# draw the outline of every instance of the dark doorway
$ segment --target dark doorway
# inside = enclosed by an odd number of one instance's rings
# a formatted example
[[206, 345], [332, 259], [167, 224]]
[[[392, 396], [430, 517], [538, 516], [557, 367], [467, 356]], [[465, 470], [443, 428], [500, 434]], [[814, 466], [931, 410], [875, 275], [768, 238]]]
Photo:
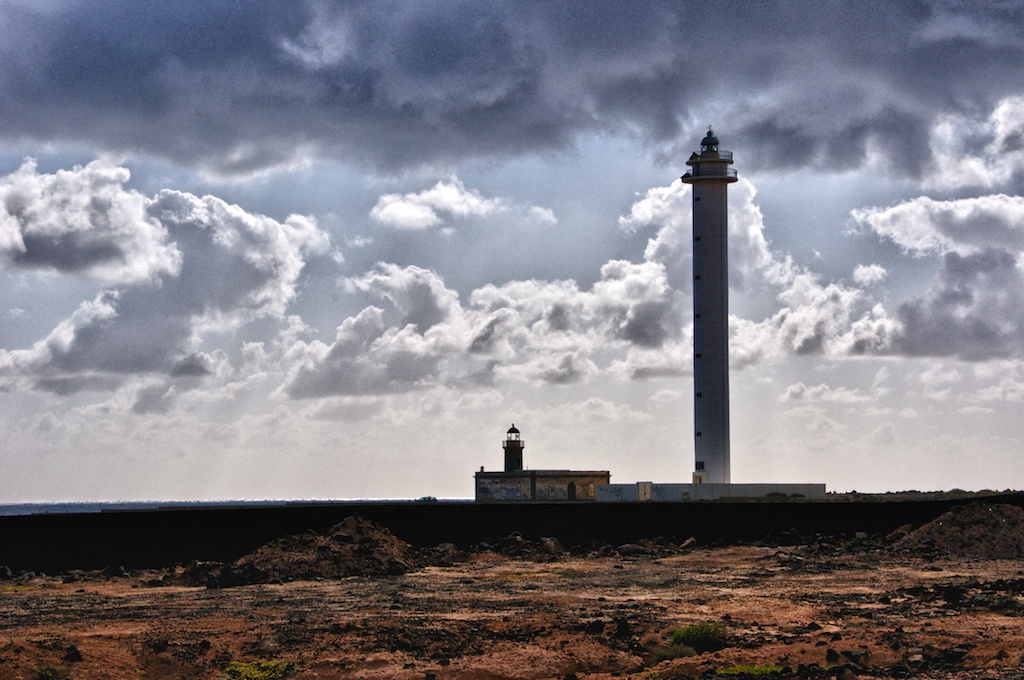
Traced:
[[569, 482], [567, 489], [567, 497], [570, 502], [576, 500], [576, 486], [575, 482]]

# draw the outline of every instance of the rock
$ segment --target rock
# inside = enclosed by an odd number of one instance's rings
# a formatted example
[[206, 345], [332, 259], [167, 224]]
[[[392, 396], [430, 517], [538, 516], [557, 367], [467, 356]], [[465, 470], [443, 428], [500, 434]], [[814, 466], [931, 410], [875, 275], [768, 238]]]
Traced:
[[832, 648], [828, 648], [826, 651], [826, 662], [832, 664], [837, 663], [840, 659], [840, 655], [836, 650]]
[[167, 639], [153, 639], [146, 642], [146, 646], [155, 653], [161, 653], [165, 652], [169, 649], [170, 643]]
[[70, 645], [67, 649], [63, 657], [63, 661], [73, 663], [81, 662], [83, 659], [79, 649], [74, 645]]
[[0, 580], [10, 580], [14, 578], [14, 574], [10, 567], [6, 565], [0, 565]]
[[693, 537], [689, 537], [679, 545], [679, 549], [687, 549], [697, 546], [697, 540]]
[[544, 552], [551, 555], [559, 555], [565, 552], [563, 546], [557, 538], [553, 537], [542, 537], [540, 540], [541, 547]]
[[629, 543], [618, 546], [616, 550], [621, 556], [634, 556], [647, 554], [648, 550], [644, 546], [634, 543]]
[[960, 665], [973, 647], [973, 645], [958, 645], [958, 646], [942, 651], [939, 657], [942, 663], [950, 665]]
[[852, 663], [858, 666], [865, 666], [868, 656], [868, 650], [864, 648], [853, 650], [843, 650], [840, 654]]
[[869, 537], [867, 533], [862, 531], [859, 531], [855, 532], [854, 537], [858, 540], [864, 540], [868, 538]]
[[895, 664], [888, 669], [889, 675], [894, 678], [909, 678], [911, 673], [910, 668], [902, 664]]

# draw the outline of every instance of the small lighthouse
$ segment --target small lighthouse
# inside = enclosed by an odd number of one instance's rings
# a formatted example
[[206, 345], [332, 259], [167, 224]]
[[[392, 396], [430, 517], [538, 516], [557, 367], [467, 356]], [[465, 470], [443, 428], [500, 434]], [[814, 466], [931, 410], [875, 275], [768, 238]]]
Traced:
[[730, 483], [729, 369], [728, 342], [728, 220], [727, 185], [738, 180], [736, 170], [729, 167], [733, 162], [732, 152], [719, 150], [719, 141], [709, 125], [707, 134], [701, 142], [699, 155], [695, 151], [685, 163], [693, 169], [682, 176], [681, 181], [692, 186], [693, 223], [694, 405], [695, 468], [692, 483]]
[[504, 472], [517, 472], [523, 470], [523, 450], [525, 443], [521, 438], [520, 432], [513, 423], [511, 427], [507, 432], [506, 440], [503, 442], [504, 456]]
[[575, 502], [579, 501], [594, 502], [597, 498], [597, 487], [609, 484], [611, 474], [607, 471], [584, 471], [561, 469], [524, 469], [523, 452], [525, 445], [519, 429], [513, 424], [507, 431], [505, 439], [502, 444], [504, 455], [504, 471], [490, 472], [483, 467], [475, 475], [475, 498], [477, 502]]

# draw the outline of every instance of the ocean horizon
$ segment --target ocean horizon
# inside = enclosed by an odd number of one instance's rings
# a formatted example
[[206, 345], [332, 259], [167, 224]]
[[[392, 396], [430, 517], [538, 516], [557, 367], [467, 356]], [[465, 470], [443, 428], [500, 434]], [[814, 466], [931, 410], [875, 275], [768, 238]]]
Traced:
[[[361, 498], [357, 499], [254, 499], [174, 501], [128, 501], [0, 503], [0, 517], [7, 516], [82, 514], [111, 512], [140, 511], [149, 511], [196, 508], [255, 507], [278, 507], [292, 505], [315, 504], [401, 503], [416, 502], [422, 499], [410, 498]], [[442, 499], [446, 502], [472, 502], [467, 498]]]

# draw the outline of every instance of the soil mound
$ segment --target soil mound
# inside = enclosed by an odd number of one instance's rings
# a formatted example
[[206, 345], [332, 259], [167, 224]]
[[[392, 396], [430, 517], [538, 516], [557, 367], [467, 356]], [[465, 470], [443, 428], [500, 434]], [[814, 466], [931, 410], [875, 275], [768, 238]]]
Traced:
[[311, 531], [274, 540], [230, 564], [212, 563], [195, 563], [187, 567], [181, 578], [186, 584], [220, 587], [299, 580], [334, 579], [350, 576], [377, 576], [402, 574], [422, 566], [420, 556], [412, 546], [396, 537], [386, 528], [357, 516], [350, 516], [332, 528], [326, 535]]
[[957, 506], [928, 523], [909, 533], [894, 544], [896, 549], [931, 555], [944, 555], [993, 559], [1024, 559], [1024, 509], [1014, 505], [977, 503]]

